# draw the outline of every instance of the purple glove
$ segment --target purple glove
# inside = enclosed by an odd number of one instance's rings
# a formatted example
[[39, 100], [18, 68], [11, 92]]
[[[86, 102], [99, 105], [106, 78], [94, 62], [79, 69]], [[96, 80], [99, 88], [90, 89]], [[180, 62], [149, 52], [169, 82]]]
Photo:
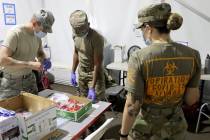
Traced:
[[48, 58], [49, 59], [44, 59], [42, 65], [43, 63], [43, 67], [45, 71], [46, 70], [50, 69], [52, 65], [50, 59]]
[[71, 83], [70, 81], [71, 85], [73, 85], [75, 88], [77, 85], [76, 78], [76, 74], [77, 73], [73, 72], [71, 74]]
[[96, 96], [95, 89], [91, 88], [89, 88], [88, 94], [87, 98], [93, 100], [91, 101], [95, 101], [96, 100]]

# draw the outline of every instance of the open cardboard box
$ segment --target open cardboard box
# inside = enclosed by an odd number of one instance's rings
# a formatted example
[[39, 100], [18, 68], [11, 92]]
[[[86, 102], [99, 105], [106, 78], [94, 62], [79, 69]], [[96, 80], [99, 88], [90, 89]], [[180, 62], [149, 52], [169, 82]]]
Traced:
[[27, 118], [22, 116], [23, 115], [17, 113], [16, 115], [18, 119], [22, 137], [22, 139], [36, 140], [40, 139], [57, 128], [56, 117], [56, 110], [55, 103], [48, 99], [38, 96], [28, 93], [21, 93], [20, 95], [7, 99], [1, 100], [0, 103], [0, 107], [2, 107], [6, 109], [16, 111], [20, 110], [24, 110], [28, 111], [32, 113], [32, 115], [28, 117]]
[[11, 110], [18, 111], [16, 110], [24, 109], [30, 112], [35, 113], [49, 108], [50, 107], [55, 106], [54, 102], [51, 101], [51, 100], [38, 96], [28, 93], [23, 93], [23, 91], [20, 95], [10, 98], [2, 100], [0, 100], [0, 106], [6, 109]]

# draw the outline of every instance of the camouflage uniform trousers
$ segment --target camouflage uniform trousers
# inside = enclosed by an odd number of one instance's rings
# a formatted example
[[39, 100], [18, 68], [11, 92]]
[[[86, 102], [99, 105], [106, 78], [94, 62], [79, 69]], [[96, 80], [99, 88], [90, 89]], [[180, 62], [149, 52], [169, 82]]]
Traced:
[[13, 75], [3, 73], [3, 76], [0, 81], [0, 99], [10, 98], [11, 97], [19, 95], [21, 91], [29, 92], [30, 93], [38, 95], [38, 90], [37, 88], [35, 75], [32, 73], [22, 76], [18, 77], [14, 77]]
[[[79, 71], [79, 86], [80, 94], [83, 96], [87, 97], [88, 93], [89, 87], [91, 87], [93, 78], [93, 72], [87, 72]], [[105, 84], [104, 75], [99, 75], [98, 78], [98, 80], [97, 80], [95, 88], [97, 100], [102, 100], [104, 99], [105, 91]]]
[[[81, 71], [81, 67], [78, 72], [79, 72], [79, 85], [80, 95], [86, 97], [87, 97], [88, 93], [88, 90], [89, 88], [92, 84], [93, 76], [93, 72], [87, 72]], [[98, 79], [96, 83], [96, 87], [95, 88], [97, 101], [104, 100], [105, 96], [104, 98], [105, 92], [105, 84], [104, 75], [100, 75], [99, 74]], [[100, 115], [96, 122], [90, 127], [89, 126], [89, 131], [93, 132], [97, 129], [106, 121], [106, 117], [105, 114], [101, 114], [103, 115]], [[103, 74], [103, 71], [100, 71], [100, 74]]]
[[174, 109], [150, 109], [152, 110], [145, 109], [147, 110], [142, 109], [135, 122], [132, 129], [129, 134], [129, 140], [184, 140], [187, 130], [187, 124], [182, 110], [181, 107], [178, 107], [175, 112]]

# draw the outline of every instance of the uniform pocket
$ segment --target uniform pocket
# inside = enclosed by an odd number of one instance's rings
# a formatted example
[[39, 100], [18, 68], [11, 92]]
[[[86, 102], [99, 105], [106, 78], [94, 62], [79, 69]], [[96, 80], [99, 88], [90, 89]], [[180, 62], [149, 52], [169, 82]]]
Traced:
[[14, 80], [5, 78], [4, 77], [1, 79], [0, 86], [0, 99], [8, 98], [18, 95], [20, 93], [20, 89], [17, 88], [17, 86], [18, 82]]
[[39, 93], [38, 92], [36, 81], [36, 78], [34, 74], [31, 74], [30, 76], [25, 79], [22, 80], [22, 87], [23, 91], [35, 94]]
[[11, 82], [7, 79], [5, 78], [1, 78], [1, 88], [8, 88], [9, 87]]
[[141, 115], [138, 115], [132, 129], [140, 132], [143, 134], [150, 134], [152, 130], [152, 124], [144, 119], [143, 118]]
[[21, 90], [21, 85], [20, 87], [21, 81], [21, 80], [14, 79], [10, 79], [6, 78], [3, 77], [1, 81], [1, 89], [16, 90]]
[[166, 123], [165, 123], [163, 127], [168, 134], [172, 136], [173, 135], [180, 133], [181, 133], [187, 130], [187, 123], [184, 117], [184, 115], [181, 109], [180, 111], [173, 115], [171, 119]]
[[152, 130], [152, 126], [151, 123], [150, 123], [143, 119], [141, 115], [138, 115], [134, 124], [132, 128], [132, 129], [129, 134], [132, 138], [136, 140], [139, 139], [144, 140], [148, 140], [148, 139], [151, 135]]

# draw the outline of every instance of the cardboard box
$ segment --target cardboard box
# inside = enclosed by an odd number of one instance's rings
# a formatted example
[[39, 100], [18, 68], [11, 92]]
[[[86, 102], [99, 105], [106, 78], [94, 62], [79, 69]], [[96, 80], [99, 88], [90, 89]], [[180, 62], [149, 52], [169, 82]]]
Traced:
[[38, 96], [28, 93], [23, 93], [18, 96], [7, 99], [0, 101], [0, 106], [9, 110], [13, 110], [16, 111], [20, 110], [24, 110], [28, 111], [32, 113], [32, 115], [28, 117], [23, 117], [23, 115], [17, 113], [16, 115], [18, 119], [21, 133], [21, 139], [24, 140], [38, 140], [40, 139], [57, 128], [56, 117], [56, 108], [55, 103], [48, 99]]
[[70, 99], [73, 99], [79, 101], [80, 103], [84, 103], [84, 107], [83, 107], [79, 110], [75, 112], [71, 112], [59, 109], [57, 109], [57, 115], [60, 117], [66, 118], [71, 120], [74, 121], [79, 121], [88, 111], [92, 109], [92, 102], [86, 98], [82, 97], [74, 96], [69, 96]]
[[[6, 140], [10, 139], [15, 140], [20, 140], [20, 133], [18, 123], [18, 118], [17, 120], [16, 116], [12, 116], [6, 117], [0, 116], [0, 140]], [[1, 111], [3, 108], [0, 107]]]

